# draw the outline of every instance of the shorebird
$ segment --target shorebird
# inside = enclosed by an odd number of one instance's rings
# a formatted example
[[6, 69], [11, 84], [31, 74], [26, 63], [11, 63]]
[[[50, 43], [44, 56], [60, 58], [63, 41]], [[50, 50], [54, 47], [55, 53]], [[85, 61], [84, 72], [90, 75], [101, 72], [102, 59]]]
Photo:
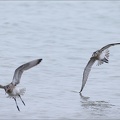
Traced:
[[88, 78], [88, 76], [91, 70], [92, 66], [97, 59], [98, 63], [97, 66], [98, 64], [98, 66], [104, 63], [108, 63], [109, 62], [108, 58], [109, 60], [109, 52], [108, 48], [115, 45], [120, 45], [120, 43], [112, 43], [114, 44], [109, 44], [94, 52], [93, 52], [92, 56], [88, 62], [84, 70], [83, 75], [82, 84], [80, 92], [82, 92], [83, 89], [85, 85]]
[[39, 64], [42, 60], [43, 59], [36, 59], [38, 60], [34, 60], [24, 64], [19, 67], [15, 70], [12, 82], [10, 84], [3, 86], [4, 85], [0, 85], [0, 89], [1, 88], [5, 90], [5, 94], [6, 92], [8, 95], [8, 97], [10, 97], [14, 99], [16, 104], [16, 106], [19, 112], [20, 110], [17, 103], [16, 98], [17, 97], [19, 97], [24, 105], [25, 105], [24, 101], [22, 100], [21, 95], [23, 95], [25, 91], [25, 88], [20, 89], [17, 87], [16, 87], [18, 83], [19, 85], [22, 74], [24, 71], [29, 69]]

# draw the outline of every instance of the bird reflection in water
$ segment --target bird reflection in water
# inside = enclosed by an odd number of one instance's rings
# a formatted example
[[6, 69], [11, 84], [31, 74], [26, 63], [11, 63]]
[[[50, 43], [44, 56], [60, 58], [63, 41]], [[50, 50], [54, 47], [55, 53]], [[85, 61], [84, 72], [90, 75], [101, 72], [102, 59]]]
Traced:
[[90, 97], [86, 97], [81, 94], [83, 93], [80, 93], [80, 101], [81, 99], [80, 103], [81, 101], [81, 105], [84, 109], [91, 110], [87, 112], [91, 113], [90, 114], [99, 116], [103, 115], [101, 116], [106, 116], [106, 114], [105, 113], [109, 110], [114, 106], [116, 106], [109, 103], [110, 102], [102, 101], [94, 101], [90, 100]]

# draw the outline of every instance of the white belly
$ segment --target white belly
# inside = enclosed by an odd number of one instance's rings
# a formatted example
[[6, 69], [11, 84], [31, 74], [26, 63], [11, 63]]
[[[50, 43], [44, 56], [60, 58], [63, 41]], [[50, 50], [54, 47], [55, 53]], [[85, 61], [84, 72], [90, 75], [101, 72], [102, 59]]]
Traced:
[[16, 97], [20, 95], [23, 95], [24, 94], [26, 89], [24, 88], [20, 89], [17, 87], [15, 87], [11, 93], [8, 93], [9, 96], [7, 97]]
[[105, 53], [103, 51], [99, 57], [99, 61], [100, 60], [104, 59], [105, 55]]

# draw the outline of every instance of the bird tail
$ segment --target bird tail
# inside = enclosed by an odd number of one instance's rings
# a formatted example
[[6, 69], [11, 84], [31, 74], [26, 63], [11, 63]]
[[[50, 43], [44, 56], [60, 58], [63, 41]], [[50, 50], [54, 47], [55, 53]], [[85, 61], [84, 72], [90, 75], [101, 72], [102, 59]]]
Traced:
[[104, 62], [107, 63], [109, 62], [109, 51], [110, 50], [106, 49], [104, 54], [104, 58], [100, 60], [98, 60], [98, 65], [97, 63], [98, 66], [104, 63]]
[[20, 90], [20, 95], [24, 95], [24, 94], [26, 90], [27, 89], [23, 88], [21, 89]]
[[102, 62], [108, 63], [108, 59], [105, 58], [101, 60], [104, 61]]
[[109, 51], [110, 50], [106, 49], [105, 54], [105, 56], [102, 60], [103, 62], [108, 63], [109, 61]]

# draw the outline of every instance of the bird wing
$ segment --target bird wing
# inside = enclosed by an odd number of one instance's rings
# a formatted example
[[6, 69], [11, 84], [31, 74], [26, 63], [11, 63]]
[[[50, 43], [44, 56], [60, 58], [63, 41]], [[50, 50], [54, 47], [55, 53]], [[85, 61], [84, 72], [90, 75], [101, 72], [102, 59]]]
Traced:
[[82, 84], [80, 92], [82, 92], [83, 89], [85, 85], [88, 78], [88, 76], [91, 70], [91, 68], [94, 63], [96, 59], [93, 57], [91, 57], [84, 70], [83, 75]]
[[20, 79], [23, 72], [24, 71], [29, 69], [35, 66], [41, 62], [43, 60], [41, 59], [36, 59], [38, 60], [34, 60], [24, 64], [19, 67], [15, 70], [12, 82], [13, 85], [19, 84], [20, 83]]
[[114, 44], [109, 44], [101, 48], [100, 51], [101, 52], [110, 47], [116, 45], [120, 45], [120, 43], [112, 43]]

